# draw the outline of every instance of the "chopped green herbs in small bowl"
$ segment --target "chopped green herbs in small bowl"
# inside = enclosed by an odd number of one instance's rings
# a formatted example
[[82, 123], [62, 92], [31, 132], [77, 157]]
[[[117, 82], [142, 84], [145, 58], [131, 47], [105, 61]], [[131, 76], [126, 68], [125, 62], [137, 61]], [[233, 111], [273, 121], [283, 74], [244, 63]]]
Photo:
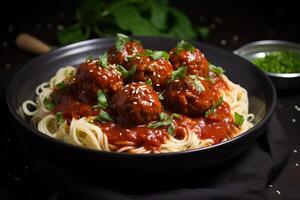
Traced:
[[263, 40], [265, 41], [260, 41], [249, 43], [238, 49], [234, 53], [248, 60], [266, 73], [270, 77], [277, 89], [281, 90], [288, 89], [293, 89], [300, 88], [300, 44], [285, 41], [271, 40]]

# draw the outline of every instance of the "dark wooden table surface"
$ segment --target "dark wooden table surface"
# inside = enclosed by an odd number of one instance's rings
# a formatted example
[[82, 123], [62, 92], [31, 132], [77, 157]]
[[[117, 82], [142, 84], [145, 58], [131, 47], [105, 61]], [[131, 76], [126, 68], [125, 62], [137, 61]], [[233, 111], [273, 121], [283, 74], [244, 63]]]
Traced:
[[[25, 158], [19, 145], [9, 128], [12, 124], [5, 101], [5, 89], [9, 81], [15, 72], [25, 63], [36, 57], [16, 48], [14, 42], [16, 35], [23, 31], [34, 35], [51, 45], [57, 45], [56, 34], [58, 29], [65, 26], [74, 21], [73, 12], [76, 1], [50, 1], [42, 0], [37, 3], [31, 2], [7, 2], [7, 5], [1, 7], [0, 20], [1, 25], [0, 40], [0, 92], [1, 104], [0, 159], [1, 166], [0, 167], [0, 199], [13, 199], [20, 194], [24, 193], [25, 197], [31, 198], [33, 194], [28, 194], [28, 188], [32, 186], [30, 180], [39, 178], [34, 169]], [[231, 51], [249, 42], [258, 40], [271, 39], [287, 40], [300, 43], [300, 31], [299, 16], [296, 5], [286, 1], [277, 4], [263, 1], [232, 1], [220, 2], [215, 0], [211, 0], [207, 3], [186, 0], [185, 2], [176, 1], [172, 3], [180, 8], [190, 16], [194, 23], [203, 26], [208, 26], [210, 29], [210, 34], [205, 42], [222, 48]], [[280, 120], [290, 139], [291, 147], [290, 157], [288, 162], [281, 172], [274, 180], [270, 182], [266, 191], [268, 199], [282, 199], [291, 200], [300, 198], [300, 112], [296, 108], [300, 103], [300, 89], [291, 91], [278, 91], [278, 103], [276, 112], [280, 113]], [[48, 199], [55, 199], [55, 194], [48, 193]]]

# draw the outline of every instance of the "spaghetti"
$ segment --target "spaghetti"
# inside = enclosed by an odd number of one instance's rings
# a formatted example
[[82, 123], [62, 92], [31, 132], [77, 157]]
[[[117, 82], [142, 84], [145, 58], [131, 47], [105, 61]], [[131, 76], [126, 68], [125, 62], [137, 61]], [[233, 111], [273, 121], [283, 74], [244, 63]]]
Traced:
[[[119, 52], [120, 48], [112, 47], [109, 51], [108, 59], [101, 56], [99, 60], [89, 59], [77, 69], [71, 66], [62, 68], [47, 82], [40, 84], [36, 89], [36, 101], [28, 100], [22, 104], [22, 112], [31, 118], [31, 124], [41, 132], [53, 138], [84, 147], [105, 151], [137, 153], [161, 153], [182, 151], [205, 147], [230, 139], [250, 129], [255, 115], [248, 113], [249, 104], [246, 90], [228, 79], [223, 72], [219, 73], [220, 68], [203, 63], [204, 57], [199, 50], [182, 48], [177, 45], [177, 49], [181, 49], [180, 53], [173, 48], [170, 53], [170, 63], [159, 51], [141, 50], [142, 52], [131, 51], [131, 56], [129, 53]], [[122, 47], [125, 52], [129, 49], [143, 49], [131, 47], [134, 45], [142, 45], [128, 40]], [[119, 66], [117, 58], [124, 55], [131, 57], [126, 62], [122, 60], [123, 66]], [[200, 56], [201, 64], [194, 62], [196, 56]], [[183, 62], [187, 59], [183, 68], [176, 62]], [[146, 70], [150, 66], [153, 71]], [[209, 68], [199, 70], [203, 66]], [[141, 78], [147, 72], [147, 77]], [[185, 57], [184, 53], [191, 54]]]

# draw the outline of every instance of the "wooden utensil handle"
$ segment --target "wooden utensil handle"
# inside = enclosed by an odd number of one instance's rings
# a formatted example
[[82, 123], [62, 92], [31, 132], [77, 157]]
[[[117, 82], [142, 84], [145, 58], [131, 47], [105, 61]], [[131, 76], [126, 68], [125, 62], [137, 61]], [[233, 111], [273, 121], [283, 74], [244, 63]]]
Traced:
[[46, 44], [37, 38], [31, 35], [24, 33], [22, 33], [18, 35], [16, 39], [16, 45], [20, 48], [26, 51], [35, 54], [39, 54], [37, 55], [43, 54], [49, 51], [50, 49], [50, 47]]

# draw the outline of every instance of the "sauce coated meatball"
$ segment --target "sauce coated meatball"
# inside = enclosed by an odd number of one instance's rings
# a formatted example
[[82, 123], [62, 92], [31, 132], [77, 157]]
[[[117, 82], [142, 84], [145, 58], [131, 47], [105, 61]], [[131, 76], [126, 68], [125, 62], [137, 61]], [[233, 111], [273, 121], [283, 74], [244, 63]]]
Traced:
[[180, 50], [176, 47], [170, 51], [170, 61], [172, 64], [174, 69], [176, 69], [180, 67], [181, 66], [187, 66], [187, 73], [189, 74], [196, 75], [204, 77], [207, 77], [209, 72], [208, 63], [207, 59], [203, 56], [205, 55], [198, 50], [200, 49], [194, 48], [189, 50], [185, 50], [185, 49]]
[[112, 106], [117, 116], [116, 120], [123, 125], [129, 126], [136, 125], [148, 124], [149, 122], [154, 121], [159, 119], [159, 115], [162, 111], [162, 106], [159, 100], [158, 96], [151, 86], [145, 84], [145, 83], [140, 82], [138, 83], [133, 83], [127, 84], [124, 88], [113, 95], [112, 102]]
[[75, 76], [74, 86], [75, 86], [78, 92], [78, 97], [81, 101], [85, 102], [89, 99], [97, 99], [97, 91], [100, 89], [109, 94], [112, 94], [119, 90], [123, 87], [123, 81], [121, 76], [117, 70], [111, 67], [107, 69], [100, 66], [97, 60], [93, 60], [88, 62], [81, 64], [76, 73]]
[[219, 94], [212, 90], [208, 82], [199, 78], [198, 79], [201, 83], [205, 90], [200, 90], [195, 83], [195, 80], [189, 77], [185, 77], [180, 79], [175, 80], [169, 83], [164, 93], [165, 104], [168, 109], [178, 113], [184, 114], [193, 117], [202, 116], [200, 115], [210, 108], [219, 96]]
[[140, 42], [136, 41], [127, 41], [121, 51], [118, 51], [116, 47], [116, 46], [111, 47], [108, 52], [108, 63], [113, 64], [117, 64], [127, 67], [127, 63], [129, 59], [130, 58], [135, 56], [139, 53], [145, 52]]
[[158, 60], [153, 60], [152, 58], [147, 56], [141, 55], [142, 56], [137, 56], [131, 59], [130, 59], [129, 63], [128, 63], [130, 67], [136, 66], [136, 71], [134, 75], [132, 77], [132, 81], [137, 82], [141, 81], [144, 82], [148, 80], [149, 79], [151, 79], [153, 87], [156, 89], [160, 88], [165, 86], [166, 84], [170, 79], [171, 78], [173, 69], [171, 63], [163, 58], [157, 59]]

